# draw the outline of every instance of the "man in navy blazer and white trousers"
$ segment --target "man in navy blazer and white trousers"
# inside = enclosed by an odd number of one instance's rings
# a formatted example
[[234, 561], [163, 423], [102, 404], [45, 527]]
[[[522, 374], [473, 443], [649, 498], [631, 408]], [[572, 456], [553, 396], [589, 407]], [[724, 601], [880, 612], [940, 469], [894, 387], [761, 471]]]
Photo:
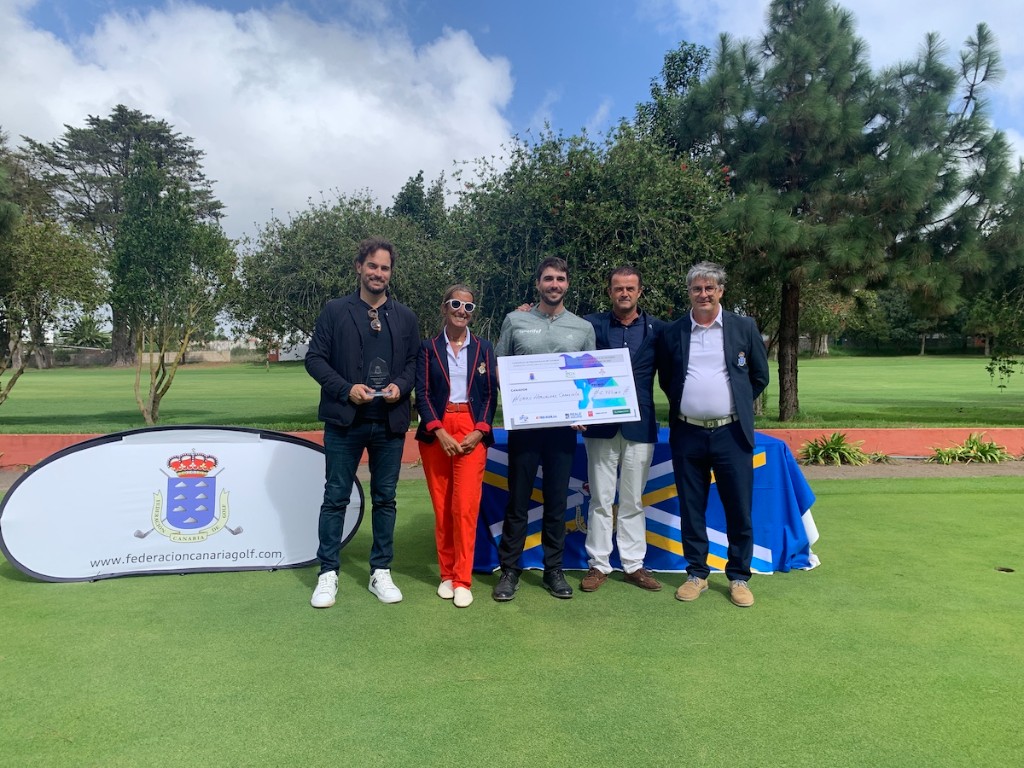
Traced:
[[[592, 314], [584, 318], [594, 326], [597, 349], [628, 348], [641, 419], [635, 422], [588, 425], [584, 433], [591, 499], [586, 540], [589, 569], [581, 582], [581, 591], [594, 592], [606, 581], [611, 569], [609, 559], [612, 549], [613, 527], [626, 582], [650, 591], [658, 591], [663, 587], [644, 566], [646, 551], [646, 520], [642, 496], [648, 477], [658, 432], [653, 399], [656, 341], [665, 322], [649, 315], [637, 306], [643, 290], [639, 272], [630, 265], [615, 268], [609, 275], [608, 294], [612, 304], [612, 311]], [[619, 499], [616, 516], [612, 514], [617, 488]]]
[[659, 384], [669, 397], [670, 442], [675, 480], [680, 498], [682, 541], [689, 579], [676, 591], [676, 598], [685, 602], [696, 600], [708, 587], [708, 542], [705, 513], [713, 471], [724, 510], [729, 544], [725, 571], [730, 583], [729, 594], [734, 605], [747, 608], [755, 602], [748, 585], [754, 540], [751, 513], [753, 488], [754, 404], [770, 380], [764, 343], [754, 320], [725, 310], [720, 306], [726, 277], [723, 267], [711, 262], [700, 262], [688, 271], [687, 283], [692, 312], [669, 325], [660, 336], [657, 353]]

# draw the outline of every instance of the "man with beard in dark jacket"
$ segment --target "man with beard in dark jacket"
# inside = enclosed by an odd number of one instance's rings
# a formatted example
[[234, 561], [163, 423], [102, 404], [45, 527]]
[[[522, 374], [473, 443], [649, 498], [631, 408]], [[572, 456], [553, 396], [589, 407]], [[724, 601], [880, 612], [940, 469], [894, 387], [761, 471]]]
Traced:
[[326, 483], [319, 521], [319, 577], [311, 602], [312, 607], [327, 608], [334, 604], [338, 586], [339, 552], [347, 507], [359, 462], [365, 449], [369, 454], [372, 537], [369, 589], [382, 603], [398, 603], [403, 597], [390, 574], [396, 513], [396, 489], [410, 416], [410, 393], [414, 390], [416, 357], [419, 345], [418, 321], [413, 311], [389, 297], [388, 288], [395, 261], [395, 248], [388, 241], [373, 237], [360, 243], [354, 266], [360, 282], [356, 293], [328, 301], [318, 318], [305, 360], [306, 371], [321, 385], [319, 418], [324, 421], [324, 445], [326, 457]]

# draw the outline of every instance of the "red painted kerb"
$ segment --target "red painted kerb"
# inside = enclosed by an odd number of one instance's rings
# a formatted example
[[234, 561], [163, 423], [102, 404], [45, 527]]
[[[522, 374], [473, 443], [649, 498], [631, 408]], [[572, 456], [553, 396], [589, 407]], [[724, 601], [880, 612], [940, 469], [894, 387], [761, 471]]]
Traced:
[[[860, 447], [867, 452], [878, 452], [901, 457], [926, 457], [932, 455], [934, 448], [947, 448], [961, 443], [972, 434], [981, 433], [986, 441], [994, 442], [1016, 456], [1024, 455], [1024, 428], [939, 428], [917, 429], [782, 429], [762, 430], [765, 434], [783, 440], [797, 456], [805, 442], [837, 432], [844, 434], [849, 443], [861, 443]], [[0, 434], [0, 468], [33, 466], [54, 452], [100, 435], [90, 434], [24, 434], [6, 435]], [[412, 431], [407, 436], [403, 459], [403, 463], [411, 463], [420, 459]], [[322, 431], [290, 433], [322, 445]]]

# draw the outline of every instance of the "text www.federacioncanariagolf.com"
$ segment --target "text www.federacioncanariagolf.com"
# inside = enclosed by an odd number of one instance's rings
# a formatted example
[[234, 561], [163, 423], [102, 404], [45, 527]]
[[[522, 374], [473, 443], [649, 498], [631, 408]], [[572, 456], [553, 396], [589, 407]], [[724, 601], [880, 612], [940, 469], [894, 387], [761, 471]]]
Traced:
[[278, 562], [283, 558], [283, 553], [279, 551], [269, 551], [257, 552], [255, 548], [234, 551], [224, 550], [213, 552], [177, 552], [156, 554], [152, 553], [140, 554], [128, 553], [122, 556], [90, 560], [90, 566], [94, 568], [121, 565], [137, 565], [171, 563], [212, 562], [229, 562], [236, 563], [248, 561], [257, 561], [270, 564]]

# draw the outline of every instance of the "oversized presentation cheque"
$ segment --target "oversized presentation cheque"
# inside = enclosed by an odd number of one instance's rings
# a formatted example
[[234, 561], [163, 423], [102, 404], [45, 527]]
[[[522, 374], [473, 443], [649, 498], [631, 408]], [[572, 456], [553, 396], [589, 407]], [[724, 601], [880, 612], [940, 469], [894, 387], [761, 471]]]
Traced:
[[579, 424], [638, 421], [640, 417], [628, 348], [606, 350], [497, 357], [505, 429], [511, 430]]

